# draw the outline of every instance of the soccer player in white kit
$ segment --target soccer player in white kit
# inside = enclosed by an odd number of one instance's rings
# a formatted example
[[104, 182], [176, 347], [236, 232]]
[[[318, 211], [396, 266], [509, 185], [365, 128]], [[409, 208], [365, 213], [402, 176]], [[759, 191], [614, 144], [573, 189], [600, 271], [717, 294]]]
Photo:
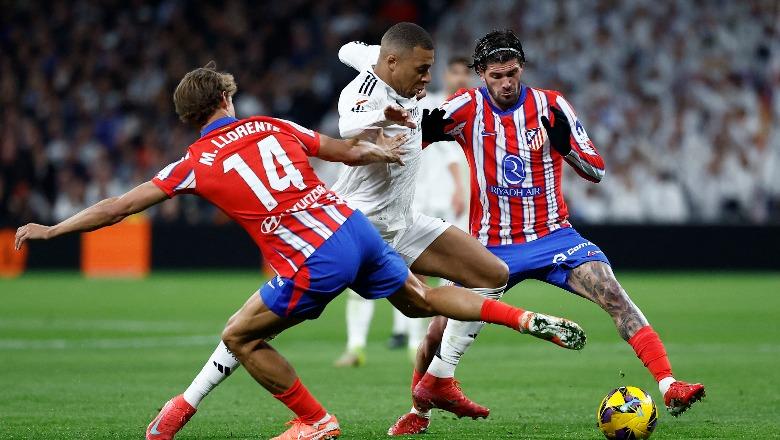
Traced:
[[[418, 174], [413, 205], [416, 210], [429, 216], [442, 219], [466, 231], [467, 227], [464, 216], [466, 196], [460, 170], [465, 166], [465, 161], [455, 141], [441, 141], [430, 144], [425, 148], [421, 157], [420, 168], [425, 171]], [[347, 345], [345, 352], [334, 364], [340, 367], [361, 366], [366, 360], [364, 351], [375, 306], [374, 302], [363, 298], [353, 292], [349, 292], [346, 309]], [[469, 86], [471, 77], [468, 57], [453, 57], [448, 62], [444, 77], [444, 93], [435, 93], [427, 92], [425, 97], [420, 100], [419, 104], [423, 109], [432, 110], [443, 104], [446, 98], [458, 90]], [[407, 347], [411, 356], [415, 356], [417, 348], [424, 337], [427, 320], [407, 317], [393, 309], [393, 328], [391, 340], [391, 348]], [[341, 61], [358, 70], [370, 69], [379, 56], [379, 46], [366, 46], [359, 43], [349, 43], [341, 48], [339, 55]]]
[[[347, 169], [331, 189], [347, 200], [351, 208], [362, 211], [387, 243], [393, 247], [414, 273], [444, 278], [457, 283], [487, 298], [500, 299], [508, 279], [508, 266], [492, 254], [473, 237], [439, 219], [420, 214], [413, 209], [412, 205], [423, 142], [431, 143], [442, 139], [423, 137], [427, 122], [441, 120], [441, 114], [422, 113], [417, 98], [430, 80], [429, 70], [433, 62], [433, 41], [425, 30], [413, 23], [400, 23], [393, 26], [384, 34], [376, 66], [364, 70], [342, 91], [339, 101], [339, 126], [342, 137], [375, 139], [381, 127], [388, 138], [403, 133], [408, 134], [407, 142], [401, 146], [403, 166], [361, 166]], [[585, 346], [585, 333], [577, 324], [565, 319], [523, 310], [519, 318], [519, 331], [547, 340], [567, 349], [580, 350]], [[182, 396], [194, 413], [202, 400], [241, 364], [222, 341]], [[430, 386], [439, 407], [460, 416], [487, 417], [487, 409], [474, 403], [464, 395], [453, 378], [444, 377], [439, 381], [433, 380]], [[170, 440], [187, 422], [183, 420], [172, 429], [149, 440]], [[416, 359], [418, 363], [431, 364], [427, 372], [436, 371], [436, 361]], [[430, 127], [429, 132], [443, 134], [443, 127]], [[448, 326], [455, 326], [463, 322], [450, 320]], [[414, 371], [415, 377], [420, 378], [425, 372]], [[505, 304], [485, 301], [499, 308]], [[440, 341], [425, 341], [430, 345], [438, 345]]]

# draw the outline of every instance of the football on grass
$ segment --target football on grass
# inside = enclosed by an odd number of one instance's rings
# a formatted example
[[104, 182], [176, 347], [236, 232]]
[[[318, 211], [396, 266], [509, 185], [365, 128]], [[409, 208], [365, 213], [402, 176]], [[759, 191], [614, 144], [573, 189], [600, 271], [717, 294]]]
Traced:
[[625, 386], [615, 389], [606, 395], [599, 406], [597, 413], [597, 426], [608, 439], [626, 440], [631, 439], [648, 439], [657, 425], [657, 409], [650, 395], [640, 388], [631, 386]]

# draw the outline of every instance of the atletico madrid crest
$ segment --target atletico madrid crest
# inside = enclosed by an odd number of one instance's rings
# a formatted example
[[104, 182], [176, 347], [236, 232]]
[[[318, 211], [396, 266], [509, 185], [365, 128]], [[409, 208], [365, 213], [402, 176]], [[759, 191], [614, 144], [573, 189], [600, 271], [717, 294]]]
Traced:
[[546, 139], [545, 132], [541, 127], [538, 127], [533, 129], [527, 130], [525, 131], [525, 135], [526, 145], [532, 150], [538, 150], [544, 143]]

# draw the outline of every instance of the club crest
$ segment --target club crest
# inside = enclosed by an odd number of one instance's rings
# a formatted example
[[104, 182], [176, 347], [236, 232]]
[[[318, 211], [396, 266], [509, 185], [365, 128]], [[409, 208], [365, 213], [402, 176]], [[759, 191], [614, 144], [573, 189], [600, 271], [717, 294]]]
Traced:
[[543, 144], [545, 140], [544, 132], [540, 127], [535, 128], [524, 131], [526, 144], [531, 150], [538, 150]]

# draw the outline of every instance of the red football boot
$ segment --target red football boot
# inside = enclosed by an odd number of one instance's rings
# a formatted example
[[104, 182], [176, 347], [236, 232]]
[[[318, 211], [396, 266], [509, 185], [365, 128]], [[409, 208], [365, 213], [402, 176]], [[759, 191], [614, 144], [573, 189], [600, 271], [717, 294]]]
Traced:
[[146, 431], [146, 440], [169, 440], [173, 439], [177, 432], [181, 430], [197, 410], [184, 400], [183, 395], [178, 395], [169, 400], [164, 406], [156, 418], [151, 422]]
[[433, 408], [438, 408], [452, 413], [459, 417], [484, 418], [488, 417], [489, 413], [489, 409], [473, 402], [464, 395], [457, 381], [453, 378], [438, 378], [429, 374], [427, 372], [414, 389], [413, 394], [413, 401], [417, 409], [421, 411], [428, 411]]
[[390, 436], [398, 436], [420, 434], [425, 433], [430, 423], [430, 419], [413, 413], [407, 413], [396, 421], [394, 425], [390, 427], [387, 433]]
[[700, 383], [691, 384], [680, 381], [674, 381], [664, 395], [665, 406], [672, 416], [676, 417], [683, 413], [695, 403], [705, 397], [705, 387]]
[[326, 440], [335, 439], [339, 437], [341, 433], [339, 423], [335, 416], [331, 415], [327, 420], [310, 425], [298, 419], [292, 420], [286, 424], [291, 427], [280, 435], [271, 440]]

